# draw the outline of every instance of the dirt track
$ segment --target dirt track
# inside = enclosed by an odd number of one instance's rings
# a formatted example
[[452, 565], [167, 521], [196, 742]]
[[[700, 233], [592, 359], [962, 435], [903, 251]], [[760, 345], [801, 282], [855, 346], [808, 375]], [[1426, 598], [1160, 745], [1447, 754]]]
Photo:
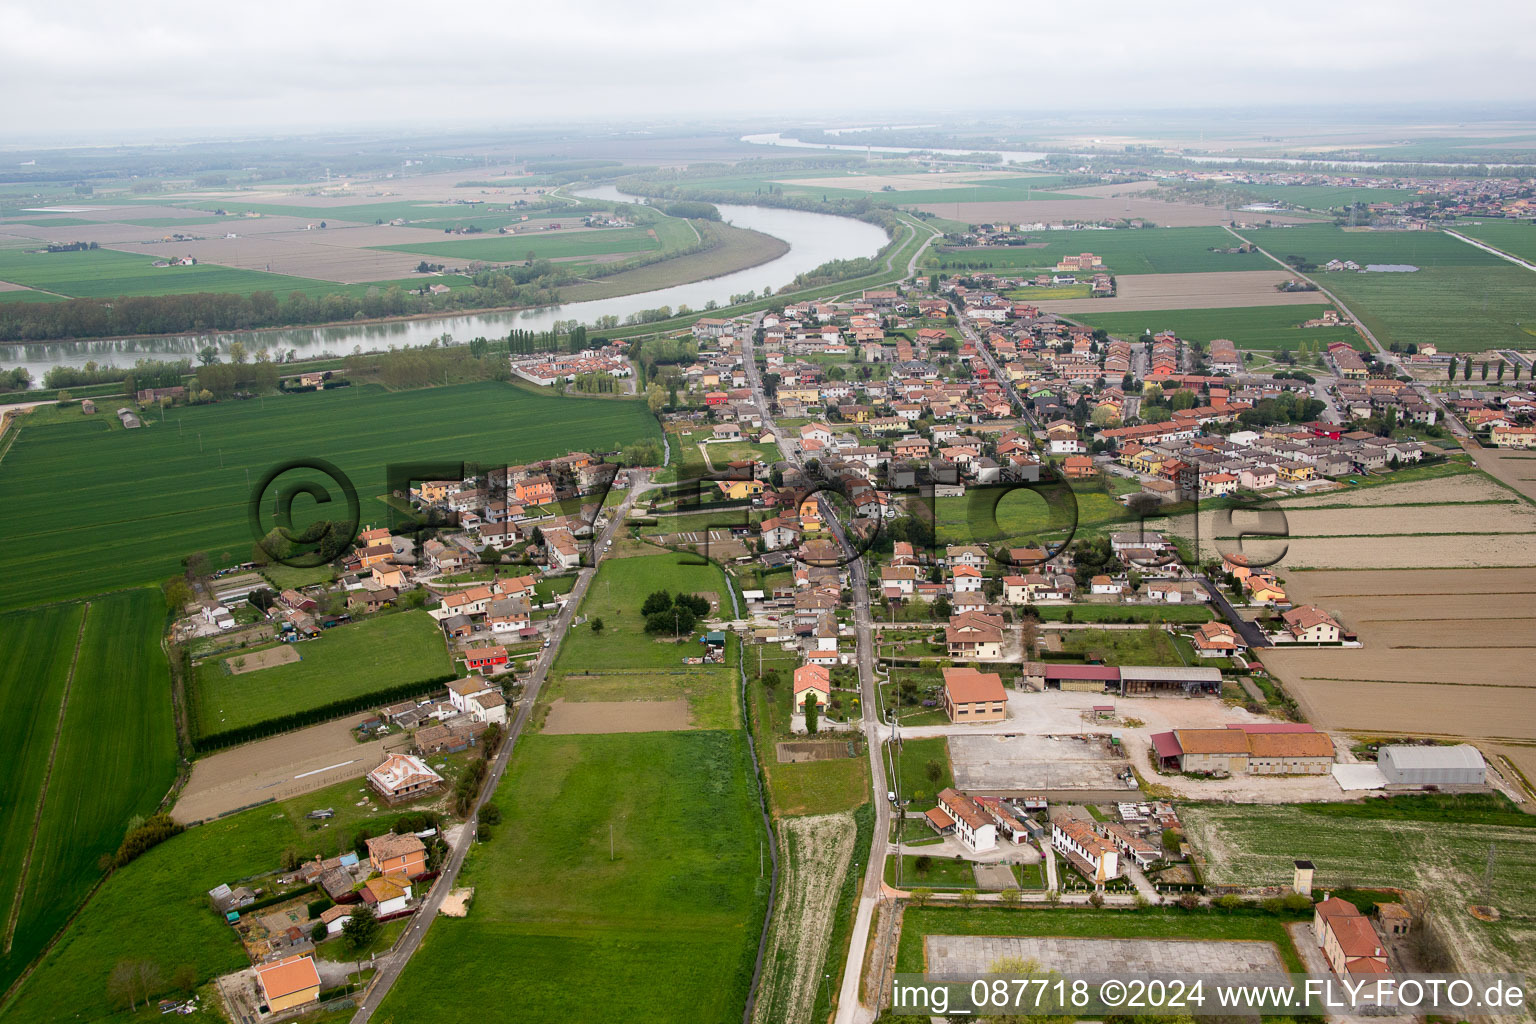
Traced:
[[197, 761], [188, 784], [172, 811], [173, 817], [182, 822], [201, 820], [267, 799], [281, 800], [316, 790], [350, 778], [360, 777], [382, 762], [388, 752], [407, 749], [411, 740], [402, 733], [362, 744], [354, 741], [350, 729], [371, 715], [360, 714], [223, 751]]

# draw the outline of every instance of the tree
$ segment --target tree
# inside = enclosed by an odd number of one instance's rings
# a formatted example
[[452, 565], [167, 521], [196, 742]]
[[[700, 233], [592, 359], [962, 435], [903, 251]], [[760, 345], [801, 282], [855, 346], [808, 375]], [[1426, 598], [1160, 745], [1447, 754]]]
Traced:
[[382, 927], [379, 923], [372, 908], [365, 904], [359, 904], [349, 917], [342, 930], [347, 944], [354, 953], [360, 952], [375, 941]]
[[924, 766], [924, 773], [929, 782], [936, 783], [941, 779], [943, 770], [941, 762], [937, 759], [929, 759]]
[[591, 628], [594, 633], [600, 633], [605, 626], [601, 617], [596, 617], [591, 622]]
[[167, 580], [162, 584], [162, 588], [167, 608], [173, 611], [178, 612], [194, 599], [193, 590], [183, 577], [177, 576]]
[[[1506, 372], [1507, 364], [1501, 357], [1497, 367], [1496, 379], [1502, 381]], [[61, 394], [61, 400], [63, 400], [63, 395]]]
[[1447, 370], [1448, 380], [1454, 381], [1457, 368], [1457, 358], [1452, 356], [1447, 365]]
[[1097, 909], [1103, 907], [1105, 900], [1101, 892], [1096, 891], [1090, 895], [1089, 900], [1090, 905]]
[[1468, 382], [1471, 378], [1472, 368], [1472, 360], [1470, 356], [1463, 362], [1463, 380]]
[[1007, 905], [1016, 905], [1021, 902], [1022, 894], [1020, 890], [1016, 888], [1008, 888], [1001, 891], [999, 895], [1001, 902]]
[[1488, 363], [1485, 361], [1480, 363], [1480, 380], [1487, 381], [1489, 371], [1488, 368]]
[[649, 594], [643, 603], [641, 609], [641, 614], [647, 617], [657, 612], [668, 610], [672, 607], [672, 596], [668, 591], [659, 590]]
[[815, 734], [818, 729], [818, 713], [819, 709], [818, 698], [814, 691], [807, 694], [803, 705], [807, 734]]
[[246, 346], [241, 341], [236, 341], [231, 343], [229, 350], [230, 361], [237, 366], [242, 365], [246, 362], [247, 356]]
[[659, 414], [667, 403], [667, 393], [658, 383], [651, 383], [646, 390], [646, 400], [648, 408], [652, 414]]

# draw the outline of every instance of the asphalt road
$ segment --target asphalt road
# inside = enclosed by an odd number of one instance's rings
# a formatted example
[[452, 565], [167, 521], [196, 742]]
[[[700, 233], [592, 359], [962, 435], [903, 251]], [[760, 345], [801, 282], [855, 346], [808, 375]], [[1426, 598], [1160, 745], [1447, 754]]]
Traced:
[[537, 697], [590, 583], [595, 576], [605, 547], [624, 520], [636, 497], [646, 489], [641, 472], [632, 471], [630, 487], [622, 503], [611, 511], [609, 524], [594, 541], [592, 547], [592, 567], [581, 570], [566, 602], [554, 621], [550, 634], [553, 642], [543, 651], [525, 685], [523, 698], [518, 702], [518, 711], [502, 743], [501, 749], [492, 765], [488, 779], [441, 873], [395, 949], [377, 960], [378, 972], [352, 1019], [352, 1024], [365, 1024], [383, 1001], [412, 956], [420, 946], [443, 901], [452, 889], [476, 834], [479, 811], [493, 796], [507, 766], [516, 743], [527, 723], [537, 702]]

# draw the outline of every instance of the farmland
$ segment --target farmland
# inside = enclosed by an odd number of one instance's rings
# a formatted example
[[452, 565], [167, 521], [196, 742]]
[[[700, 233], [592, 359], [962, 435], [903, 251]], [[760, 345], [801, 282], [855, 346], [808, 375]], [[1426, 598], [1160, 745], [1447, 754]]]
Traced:
[[597, 736], [526, 736], [494, 799], [504, 818], [491, 842], [475, 847], [460, 878], [477, 892], [467, 919], [440, 918], [374, 1017], [382, 1023], [462, 1021], [472, 1007], [490, 1005], [508, 991], [516, 992], [518, 1012], [529, 1019], [673, 1021], [682, 1005], [692, 1019], [722, 1021], [742, 1014], [769, 885], [758, 873], [759, 842], [764, 836], [743, 734], [707, 731]]
[[103, 297], [160, 295], [187, 292], [208, 292], [246, 294], [261, 291], [287, 294], [295, 290], [319, 296], [337, 289], [334, 285], [321, 281], [201, 263], [195, 266], [155, 268], [152, 264], [158, 257], [148, 253], [140, 255], [107, 249], [56, 253], [28, 252], [18, 247], [0, 247], [0, 279], [43, 291], [74, 297]]
[[1531, 221], [1486, 219], [1481, 221], [1455, 224], [1453, 229], [1462, 234], [1476, 239], [1510, 254], [1536, 263], [1536, 226]]
[[1293, 279], [1293, 274], [1275, 269], [1274, 263], [1266, 261], [1267, 265], [1240, 272], [1187, 273], [1124, 276], [1118, 278], [1115, 296], [1092, 299], [1054, 299], [1045, 294], [1037, 301], [1044, 309], [1069, 316], [1111, 314], [1146, 310], [1223, 309], [1278, 306], [1315, 306], [1319, 297], [1316, 293], [1278, 290], [1280, 286]]
[[[1315, 863], [1317, 887], [1399, 886], [1420, 889], [1428, 897], [1430, 912], [1465, 971], [1530, 971], [1536, 965], [1522, 913], [1536, 897], [1536, 831], [1524, 815], [1503, 815], [1497, 824], [1470, 818], [1471, 828], [1446, 798], [1401, 798], [1355, 805], [1246, 806], [1218, 805], [1187, 806], [1182, 812], [1190, 843], [1208, 857], [1207, 877], [1214, 883], [1281, 884], [1290, 879], [1293, 857], [1304, 857]], [[1490, 902], [1513, 915], [1500, 922], [1481, 922], [1466, 914], [1466, 903], [1481, 902], [1490, 843], [1498, 848]]]
[[1318, 318], [1330, 307], [1325, 305], [1277, 305], [1222, 309], [1171, 309], [1152, 312], [1082, 313], [1073, 318], [1088, 326], [1106, 330], [1113, 336], [1134, 339], [1150, 328], [1154, 332], [1170, 329], [1183, 339], [1207, 342], [1219, 338], [1231, 339], [1238, 348], [1276, 351], [1284, 349], [1295, 351], [1303, 342], [1322, 350], [1330, 342], [1345, 341], [1363, 348], [1363, 341], [1352, 326], [1301, 329], [1301, 323]]
[[837, 903], [837, 893], [853, 856], [856, 828], [852, 814], [841, 814], [786, 819], [779, 825], [780, 865], [779, 891], [769, 943], [764, 953], [764, 970], [754, 1009], [754, 1020], [764, 1022], [808, 1020], [819, 989], [817, 976], [825, 960]]
[[253, 656], [254, 651], [244, 651], [204, 662], [195, 668], [195, 726], [199, 736], [233, 729], [352, 697], [413, 682], [441, 678], [453, 671], [439, 628], [424, 611], [410, 611], [384, 615], [324, 631], [320, 637], [286, 647], [300, 658], [291, 663], [234, 674], [232, 667]]
[[[1495, 348], [1536, 349], [1536, 335], [1529, 333], [1532, 288], [1536, 283], [1536, 274], [1500, 259], [1496, 265], [1472, 267], [1429, 266], [1414, 273], [1338, 273], [1317, 275], [1318, 282], [1335, 293], [1374, 332], [1383, 345], [1434, 342], [1442, 352], [1480, 352]], [[1471, 252], [1482, 252], [1458, 242]]]
[[253, 545], [247, 514], [250, 487], [274, 464], [286, 458], [315, 456], [329, 460], [352, 478], [358, 491], [363, 523], [389, 524], [391, 511], [375, 497], [384, 493], [386, 464], [429, 459], [511, 465], [572, 450], [610, 450], [639, 437], [656, 437], [656, 423], [639, 401], [577, 399], [538, 394], [510, 385], [489, 382], [392, 393], [370, 386], [293, 396], [177, 409], [135, 431], [112, 429], [101, 419], [22, 427], [0, 465], [0, 489], [11, 494], [37, 494], [40, 499], [11, 509], [0, 523], [0, 607], [15, 606], [161, 579], [179, 570], [179, 558], [194, 550], [206, 551], [217, 565], [246, 559]]
[[604, 254], [649, 252], [661, 248], [654, 233], [641, 228], [565, 233], [555, 232], [437, 242], [413, 243], [380, 247], [392, 251], [493, 262], [511, 262], [526, 259], [530, 253], [537, 259], [552, 259], [599, 256]]
[[1031, 240], [1047, 243], [1042, 247], [1016, 247], [950, 251], [936, 248], [925, 255], [924, 265], [956, 271], [971, 268], [988, 268], [1006, 271], [1027, 269], [1050, 270], [1061, 257], [1089, 251], [1104, 258], [1105, 269], [1117, 275], [1160, 274], [1257, 270], [1272, 270], [1274, 264], [1258, 253], [1224, 253], [1210, 250], [1232, 248], [1239, 244], [1229, 232], [1217, 227], [1189, 227], [1085, 231], [1051, 231], [1032, 233]]
[[[65, 1019], [126, 1021], [141, 1018], [114, 1004], [109, 995], [108, 976], [119, 962], [143, 961], [153, 965], [168, 993], [174, 971], [186, 964], [200, 982], [249, 964], [230, 927], [209, 909], [207, 891], [218, 884], [276, 869], [288, 848], [305, 857], [332, 856], [351, 848], [356, 826], [370, 821], [377, 832], [399, 812], [367, 798], [358, 806], [361, 783], [354, 778], [306, 796], [218, 819], [172, 838], [111, 875], [86, 904], [61, 941], [0, 1010], [4, 1024]], [[334, 807], [337, 813], [325, 829], [303, 816], [316, 807]]]
[[[133, 816], [153, 813], [173, 780], [176, 751], [166, 661], [157, 641], [164, 605], [154, 591], [135, 590], [94, 598], [87, 609], [71, 606], [4, 617], [0, 630], [21, 629], [17, 650], [31, 650], [48, 659], [32, 666], [41, 685], [36, 699], [16, 692], [13, 698], [32, 708], [31, 720], [17, 726], [28, 761], [18, 763], [18, 778], [14, 784], [20, 818], [3, 862], [11, 945], [0, 964], [0, 986], [8, 985], [65, 921], [102, 872], [98, 859], [116, 849]], [[28, 857], [19, 906], [12, 905], [21, 857]], [[40, 786], [55, 741], [57, 745], [45, 790]], [[67, 700], [60, 718], [59, 702], [67, 686]], [[56, 630], [44, 638], [41, 629]]]
[[[1488, 267], [1509, 265], [1499, 257], [1437, 231], [1397, 231], [1341, 228], [1328, 224], [1310, 224], [1289, 227], [1245, 229], [1237, 232], [1280, 259], [1298, 255], [1315, 264], [1322, 265], [1333, 259], [1352, 260], [1359, 264], [1407, 264], [1419, 267]], [[1330, 282], [1344, 273], [1324, 275], [1323, 282]]]

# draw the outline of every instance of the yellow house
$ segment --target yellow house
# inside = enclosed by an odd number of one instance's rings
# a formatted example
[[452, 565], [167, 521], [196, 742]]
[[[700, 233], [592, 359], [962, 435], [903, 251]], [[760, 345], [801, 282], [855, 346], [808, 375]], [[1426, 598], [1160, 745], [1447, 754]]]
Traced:
[[732, 500], [739, 500], [763, 493], [764, 485], [762, 481], [754, 479], [742, 480], [716, 481], [717, 485], [725, 497]]
[[707, 370], [702, 374], [701, 383], [706, 386], [715, 386], [720, 384], [720, 375], [718, 371], [712, 370]]
[[1255, 577], [1249, 577], [1254, 581], [1250, 587], [1250, 594], [1253, 600], [1261, 602], [1274, 602], [1279, 603], [1286, 601], [1286, 595], [1283, 589], [1276, 584], [1259, 580]]
[[1292, 482], [1299, 482], [1314, 479], [1316, 475], [1314, 466], [1306, 463], [1289, 463], [1281, 462], [1276, 468], [1281, 480]]
[[320, 979], [312, 959], [307, 955], [295, 955], [257, 968], [256, 973], [262, 994], [270, 1013], [280, 1013], [319, 999]]
[[1164, 462], [1164, 457], [1156, 451], [1151, 449], [1145, 449], [1133, 458], [1133, 467], [1139, 472], [1151, 475], [1157, 474]]
[[820, 400], [820, 391], [818, 387], [811, 387], [802, 387], [780, 388], [777, 394], [781, 400], [786, 399], [812, 405]]
[[818, 502], [814, 494], [801, 501], [798, 512], [801, 522], [803, 532], [810, 532], [819, 531], [822, 527]]

